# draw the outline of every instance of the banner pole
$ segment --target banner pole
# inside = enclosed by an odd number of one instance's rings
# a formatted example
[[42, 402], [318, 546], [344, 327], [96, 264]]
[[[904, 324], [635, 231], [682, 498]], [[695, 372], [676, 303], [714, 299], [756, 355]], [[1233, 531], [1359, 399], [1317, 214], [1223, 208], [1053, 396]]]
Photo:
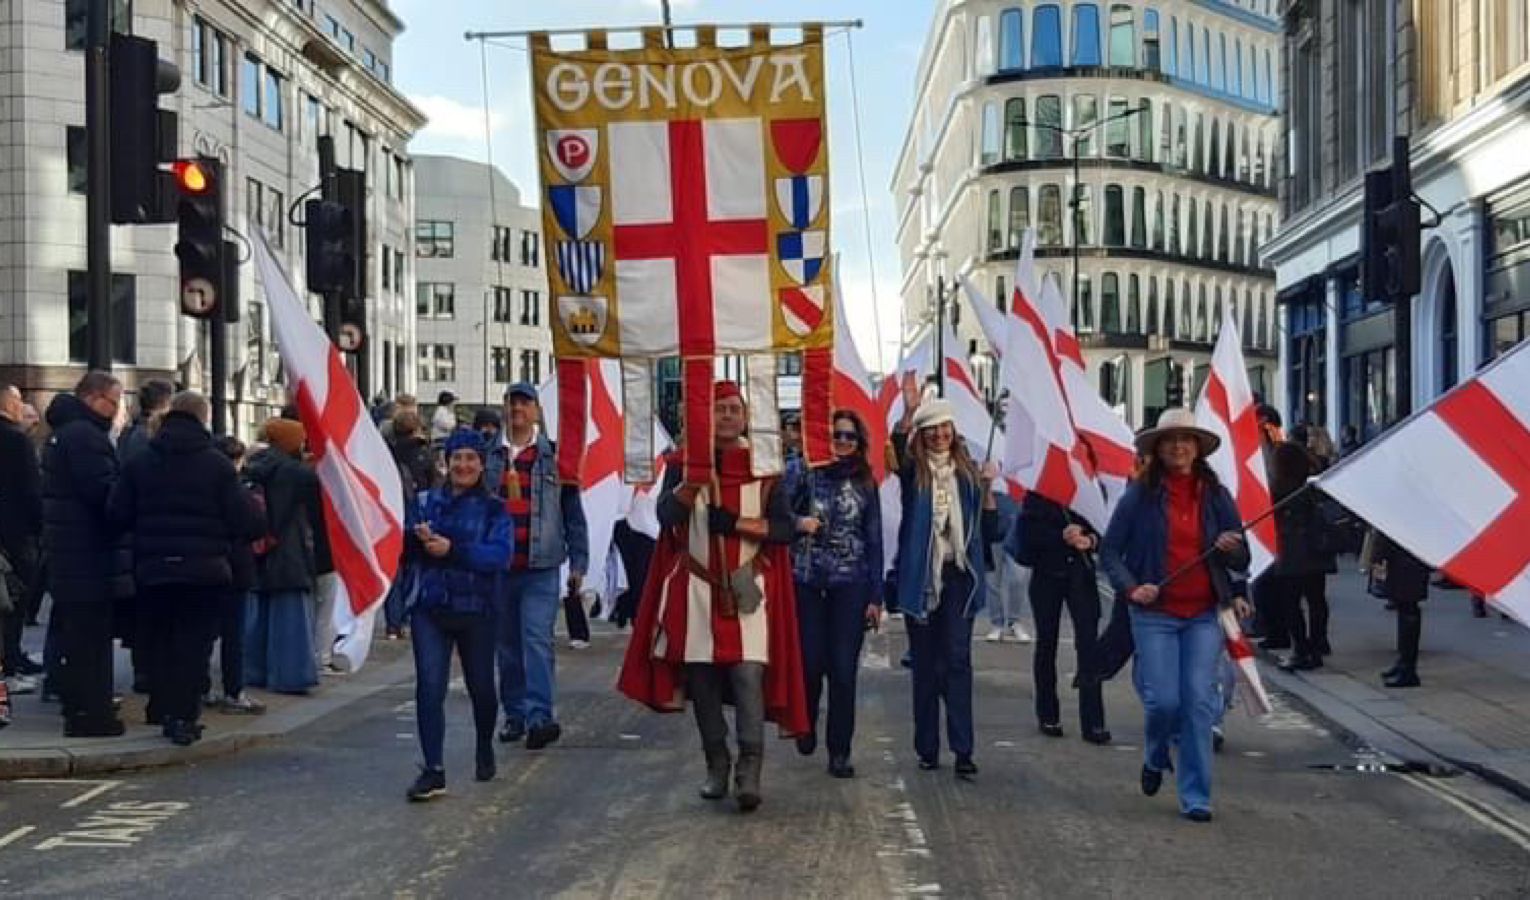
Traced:
[[[463, 34], [466, 41], [528, 37], [535, 34], [551, 36], [581, 35], [593, 30], [602, 30], [608, 33], [640, 33], [645, 25], [590, 28], [530, 29], [501, 31], [468, 31]], [[812, 25], [828, 28], [864, 28], [864, 21], [859, 19], [816, 22], [768, 23], [764, 28], [799, 29]], [[745, 30], [760, 27], [760, 23], [712, 24], [707, 27], [723, 30]], [[665, 28], [671, 28], [666, 3]]]

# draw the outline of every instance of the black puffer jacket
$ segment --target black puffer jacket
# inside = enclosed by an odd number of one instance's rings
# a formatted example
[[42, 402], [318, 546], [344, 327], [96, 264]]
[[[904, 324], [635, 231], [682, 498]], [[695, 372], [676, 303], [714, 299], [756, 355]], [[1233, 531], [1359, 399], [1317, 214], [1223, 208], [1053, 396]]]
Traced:
[[12, 554], [20, 554], [30, 549], [40, 535], [42, 526], [42, 505], [40, 489], [40, 471], [36, 452], [26, 434], [14, 423], [0, 417], [0, 549]]
[[313, 591], [317, 571], [315, 552], [314, 523], [323, 521], [317, 475], [297, 459], [274, 448], [257, 454], [248, 461], [244, 470], [244, 482], [258, 486], [264, 491], [266, 506], [266, 525], [277, 538], [276, 546], [257, 561], [256, 589], [267, 592], [296, 590]]
[[140, 591], [170, 584], [223, 589], [233, 585], [232, 557], [237, 542], [248, 543], [261, 535], [263, 526], [229, 459], [214, 447], [209, 432], [190, 414], [168, 412], [147, 448], [133, 455], [125, 464], [108, 506], [111, 518], [120, 528], [132, 530], [136, 585]]
[[1309, 490], [1293, 498], [1275, 513], [1278, 537], [1279, 552], [1275, 571], [1282, 575], [1296, 577], [1335, 573], [1337, 569], [1335, 554], [1329, 547], [1338, 537], [1329, 535], [1330, 526], [1325, 518], [1316, 492]]
[[126, 574], [116, 551], [116, 534], [107, 517], [107, 501], [118, 476], [118, 461], [109, 436], [110, 421], [91, 410], [83, 401], [71, 394], [59, 394], [48, 407], [45, 418], [52, 431], [42, 456], [44, 520], [43, 538], [49, 564], [51, 594], [57, 603], [108, 602], [123, 591], [113, 588], [112, 582]]

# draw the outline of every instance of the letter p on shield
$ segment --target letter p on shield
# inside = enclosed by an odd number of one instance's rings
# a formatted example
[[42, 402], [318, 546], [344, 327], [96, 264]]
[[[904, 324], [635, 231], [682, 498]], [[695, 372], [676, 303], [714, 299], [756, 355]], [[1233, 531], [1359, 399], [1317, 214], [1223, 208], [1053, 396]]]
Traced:
[[577, 129], [573, 130], [549, 130], [546, 135], [548, 155], [553, 166], [560, 176], [570, 183], [582, 182], [593, 170], [598, 155], [599, 133], [597, 129]]

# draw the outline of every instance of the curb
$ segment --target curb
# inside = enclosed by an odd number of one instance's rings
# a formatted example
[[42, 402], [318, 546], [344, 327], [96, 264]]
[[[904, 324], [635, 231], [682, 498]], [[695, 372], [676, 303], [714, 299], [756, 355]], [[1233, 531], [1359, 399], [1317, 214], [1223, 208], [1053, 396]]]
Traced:
[[321, 719], [368, 698], [405, 680], [413, 670], [413, 659], [408, 656], [375, 669], [370, 678], [332, 679], [325, 693], [261, 717], [239, 731], [212, 735], [188, 747], [176, 747], [157, 737], [146, 736], [108, 742], [96, 746], [0, 751], [0, 781], [29, 778], [65, 778], [144, 769], [203, 761], [279, 740]]

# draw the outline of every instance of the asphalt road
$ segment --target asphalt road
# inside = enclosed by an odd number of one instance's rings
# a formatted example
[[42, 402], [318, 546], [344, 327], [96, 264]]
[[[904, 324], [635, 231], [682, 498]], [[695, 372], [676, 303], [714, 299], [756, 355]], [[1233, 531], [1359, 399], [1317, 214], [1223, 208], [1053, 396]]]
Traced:
[[978, 644], [978, 776], [974, 784], [956, 781], [949, 766], [926, 774], [913, 765], [907, 675], [893, 665], [903, 640], [895, 634], [872, 638], [863, 676], [854, 781], [834, 781], [823, 772], [824, 758], [802, 759], [786, 741], [768, 747], [763, 808], [748, 817], [696, 797], [701, 756], [690, 718], [652, 715], [611, 690], [623, 637], [598, 634], [593, 650], [561, 655], [563, 741], [540, 753], [502, 747], [500, 777], [488, 785], [472, 782], [469, 710], [459, 687], [449, 700], [448, 797], [420, 806], [403, 801], [416, 764], [411, 683], [399, 684], [278, 744], [198, 765], [66, 783], [0, 782], [0, 895], [11, 897], [898, 897], [1200, 897], [1501, 897], [1530, 895], [1530, 807], [1465, 778], [1437, 778], [1356, 772], [1356, 752], [1287, 704], [1263, 723], [1233, 711], [1215, 782], [1216, 822], [1199, 826], [1178, 818], [1171, 784], [1154, 800], [1139, 794], [1141, 712], [1125, 683], [1106, 695], [1117, 745], [1098, 749], [1077, 739], [1076, 719], [1065, 719], [1069, 737], [1053, 740], [1036, 733], [1031, 712], [1029, 648]]

